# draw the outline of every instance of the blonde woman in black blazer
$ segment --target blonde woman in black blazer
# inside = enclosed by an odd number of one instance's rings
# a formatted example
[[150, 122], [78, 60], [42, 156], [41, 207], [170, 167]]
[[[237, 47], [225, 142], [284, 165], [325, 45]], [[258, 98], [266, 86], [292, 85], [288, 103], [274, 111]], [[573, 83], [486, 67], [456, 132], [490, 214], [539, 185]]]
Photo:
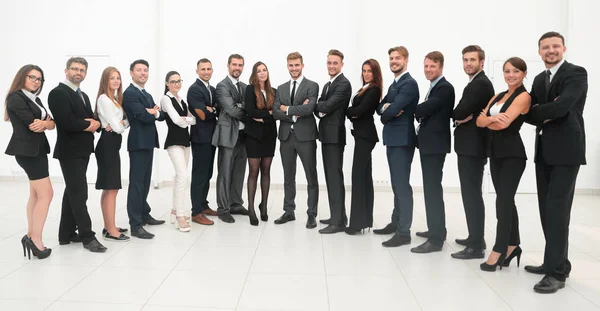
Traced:
[[5, 101], [5, 121], [10, 121], [13, 128], [13, 133], [5, 153], [14, 156], [17, 162], [27, 174], [30, 181], [30, 194], [27, 205], [28, 232], [21, 240], [24, 256], [27, 252], [31, 259], [31, 253], [39, 259], [47, 258], [51, 253], [51, 249], [45, 248], [42, 239], [42, 231], [47, 217], [49, 206], [53, 196], [53, 191], [49, 176], [47, 155], [51, 151], [44, 131], [54, 129], [55, 125], [47, 110], [46, 110], [37, 96], [41, 93], [44, 81], [43, 71], [40, 67], [33, 65], [25, 65], [17, 73], [13, 81]]

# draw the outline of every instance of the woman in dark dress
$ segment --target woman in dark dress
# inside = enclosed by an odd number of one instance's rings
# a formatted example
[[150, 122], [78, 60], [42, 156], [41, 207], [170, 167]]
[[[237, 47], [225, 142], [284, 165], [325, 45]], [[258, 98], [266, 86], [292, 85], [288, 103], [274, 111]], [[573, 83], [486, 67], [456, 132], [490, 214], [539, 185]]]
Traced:
[[253, 67], [249, 83], [246, 89], [245, 100], [245, 110], [248, 116], [244, 131], [246, 135], [245, 145], [249, 164], [249, 173], [247, 181], [248, 193], [248, 202], [249, 218], [251, 225], [258, 226], [258, 220], [254, 209], [257, 184], [259, 171], [261, 176], [261, 189], [262, 199], [259, 205], [261, 220], [268, 221], [267, 206], [270, 183], [270, 169], [275, 149], [277, 133], [276, 130], [276, 123], [272, 115], [273, 104], [278, 101], [278, 95], [276, 90], [271, 87], [268, 70], [265, 64], [261, 62], [257, 62]]
[[352, 187], [351, 204], [350, 223], [345, 232], [351, 235], [361, 232], [364, 228], [372, 228], [373, 220], [374, 190], [372, 176], [372, 151], [379, 140], [373, 117], [375, 110], [381, 99], [382, 93], [382, 75], [379, 63], [373, 59], [367, 59], [362, 66], [362, 77], [363, 85], [357, 92], [351, 100], [351, 105], [345, 113], [351, 122], [351, 132], [355, 140], [352, 170]]
[[44, 247], [42, 240], [42, 232], [48, 214], [49, 206], [53, 196], [53, 190], [49, 176], [48, 161], [47, 155], [50, 151], [49, 143], [45, 134], [45, 130], [51, 130], [55, 128], [54, 122], [38, 97], [42, 90], [44, 82], [44, 75], [42, 69], [35, 65], [25, 65], [17, 73], [14, 78], [5, 101], [5, 121], [10, 121], [13, 129], [13, 133], [5, 153], [14, 156], [17, 162], [28, 176], [30, 187], [30, 193], [27, 205], [28, 232], [21, 240], [24, 256], [28, 253], [31, 260], [31, 253], [39, 259], [47, 258], [51, 253], [51, 249]]

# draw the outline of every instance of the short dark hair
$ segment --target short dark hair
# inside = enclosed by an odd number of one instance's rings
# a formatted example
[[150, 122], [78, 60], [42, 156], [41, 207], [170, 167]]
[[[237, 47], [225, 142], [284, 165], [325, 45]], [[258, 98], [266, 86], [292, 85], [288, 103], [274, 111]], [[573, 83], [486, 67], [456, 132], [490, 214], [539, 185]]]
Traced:
[[485, 60], [485, 53], [483, 49], [480, 46], [476, 45], [468, 45], [462, 50], [462, 54], [464, 57], [464, 54], [472, 52], [477, 52], [479, 61], [484, 60]]
[[444, 57], [442, 53], [438, 51], [432, 51], [425, 56], [426, 59], [429, 59], [436, 63], [439, 63], [441, 68], [443, 68], [444, 64]]
[[86, 68], [86, 72], [88, 67], [88, 62], [82, 57], [72, 57], [68, 59], [66, 65], [66, 69], [70, 69], [71, 64], [74, 63], [78, 63], [84, 65]]
[[344, 56], [342, 52], [336, 49], [331, 49], [330, 51], [329, 49], [328, 56], [332, 56], [331, 55], [340, 57], [342, 61], [344, 60]]
[[244, 57], [239, 54], [231, 54], [228, 59], [228, 66], [231, 63], [232, 59], [242, 59], [240, 60], [244, 61]]
[[565, 45], [565, 41], [564, 36], [559, 33], [554, 31], [550, 31], [543, 34], [538, 41], [538, 48], [540, 47], [542, 39], [543, 40], [549, 38], [557, 37], [561, 39], [563, 46]]
[[206, 58], [204, 58], [200, 59], [197, 63], [197, 67], [200, 63], [210, 63], [212, 64], [210, 60]]
[[511, 57], [505, 61], [503, 65], [503, 70], [507, 63], [509, 63], [516, 68], [523, 72], [526, 72], [527, 70], [527, 66], [526, 62], [522, 59], [518, 57]]
[[130, 71], [133, 71], [136, 64], [142, 64], [149, 68], [149, 64], [146, 60], [142, 59], [137, 59], [139, 60], [135, 60], [132, 64], [131, 62], [130, 69]]
[[393, 47], [388, 50], [388, 55], [395, 51], [400, 53], [404, 58], [408, 58], [409, 57], [409, 53], [407, 48], [403, 46], [395, 46], [397, 47]]

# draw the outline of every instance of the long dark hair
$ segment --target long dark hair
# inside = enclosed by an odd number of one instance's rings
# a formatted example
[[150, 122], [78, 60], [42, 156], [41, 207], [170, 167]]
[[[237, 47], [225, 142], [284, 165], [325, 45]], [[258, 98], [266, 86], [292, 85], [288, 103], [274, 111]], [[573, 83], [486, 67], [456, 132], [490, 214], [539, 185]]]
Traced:
[[253, 66], [252, 71], [249, 82], [254, 88], [254, 94], [256, 98], [257, 105], [257, 109], [266, 110], [271, 110], [273, 106], [274, 102], [275, 95], [270, 83], [270, 76], [268, 75], [267, 79], [264, 83], [265, 90], [266, 94], [266, 104], [261, 92], [260, 83], [257, 76], [257, 69], [260, 65], [264, 65], [267, 70], [267, 75], [268, 73], [268, 69], [265, 63], [259, 61]]
[[368, 65], [370, 68], [372, 72], [373, 78], [373, 80], [368, 87], [363, 89], [359, 92], [358, 96], [362, 95], [366, 90], [373, 87], [378, 87], [381, 91], [382, 89], [383, 82], [381, 68], [377, 60], [373, 59], [369, 59], [365, 61], [364, 61], [361, 67], [361, 78], [363, 83], [363, 87], [366, 84], [362, 75], [362, 67], [364, 67], [364, 65]]
[[[169, 78], [173, 75], [177, 75], [182, 76], [176, 71], [169, 71], [166, 76], [165, 78], [165, 82], [169, 83]], [[167, 85], [165, 85], [164, 95], [166, 95], [166, 94], [169, 90]]]
[[7, 113], [7, 107], [8, 97], [15, 91], [23, 89], [25, 85], [25, 80], [30, 71], [35, 70], [39, 71], [41, 75], [42, 80], [40, 86], [34, 93], [35, 95], [39, 95], [41, 92], [45, 81], [44, 76], [43, 70], [39, 66], [31, 64], [27, 64], [19, 69], [14, 78], [5, 99], [5, 111], [4, 120], [9, 122], [9, 117]]

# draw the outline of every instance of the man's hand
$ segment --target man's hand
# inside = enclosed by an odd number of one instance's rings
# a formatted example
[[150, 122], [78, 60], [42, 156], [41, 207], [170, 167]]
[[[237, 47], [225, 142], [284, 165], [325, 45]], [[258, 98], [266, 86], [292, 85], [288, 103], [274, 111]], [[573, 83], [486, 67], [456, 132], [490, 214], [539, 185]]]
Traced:
[[398, 117], [402, 114], [403, 114], [404, 111], [402, 110], [395, 116]]
[[457, 125], [458, 124], [463, 124], [471, 120], [472, 120], [473, 116], [471, 115], [468, 116], [468, 117], [462, 120], [459, 120], [455, 121]]
[[207, 111], [211, 112], [209, 113], [214, 113], [214, 111], [215, 111], [213, 107], [209, 106], [206, 106]]
[[286, 112], [287, 114], [288, 106], [284, 105], [282, 105], [281, 104], [280, 109], [282, 112]]
[[305, 105], [309, 103], [309, 99], [306, 99], [303, 103], [303, 105]]
[[145, 108], [148, 113], [152, 115], [155, 115], [156, 113], [156, 109], [154, 108]]
[[88, 128], [83, 131], [94, 132], [101, 126], [100, 122], [94, 119], [90, 118], [86, 118], [85, 120], [89, 122], [90, 122], [90, 124]]
[[[105, 129], [105, 131], [110, 132], [112, 132], [113, 131], [110, 125], [107, 125]], [[123, 122], [122, 120], [121, 122]]]
[[387, 103], [383, 105], [383, 111], [385, 111], [390, 105], [390, 103]]
[[253, 120], [257, 122], [264, 123], [264, 120], [261, 118], [253, 118]]

